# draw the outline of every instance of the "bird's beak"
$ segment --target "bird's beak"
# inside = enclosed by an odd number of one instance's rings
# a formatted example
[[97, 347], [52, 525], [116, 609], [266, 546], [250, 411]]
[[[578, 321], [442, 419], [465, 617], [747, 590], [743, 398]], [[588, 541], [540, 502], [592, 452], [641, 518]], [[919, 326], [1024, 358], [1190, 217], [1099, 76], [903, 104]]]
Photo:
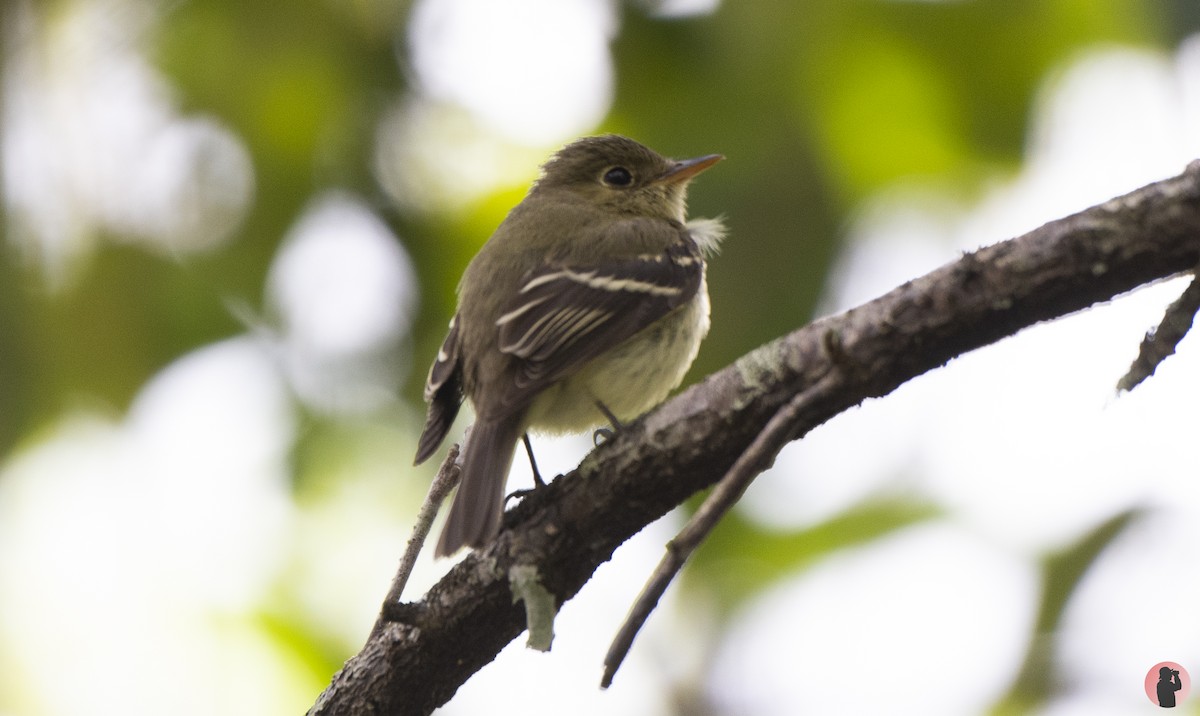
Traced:
[[691, 159], [676, 161], [660, 176], [656, 179], [655, 183], [673, 184], [685, 182], [724, 158], [721, 154], [712, 154]]

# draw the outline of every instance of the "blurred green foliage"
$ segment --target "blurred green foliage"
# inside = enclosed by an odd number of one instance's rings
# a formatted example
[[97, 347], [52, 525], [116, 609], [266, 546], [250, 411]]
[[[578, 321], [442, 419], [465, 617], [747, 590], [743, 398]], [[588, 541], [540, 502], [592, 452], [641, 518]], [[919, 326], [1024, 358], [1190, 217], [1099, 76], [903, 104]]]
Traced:
[[[622, 131], [677, 157], [719, 150], [730, 159], [692, 190], [694, 212], [726, 215], [734, 233], [712, 271], [714, 329], [696, 367], [698, 376], [800, 323], [810, 313], [847, 218], [862, 199], [897, 182], [925, 182], [971, 194], [985, 178], [1013, 170], [1020, 161], [1026, 120], [1040, 80], [1074, 54], [1098, 42], [1164, 46], [1179, 28], [1165, 26], [1163, 5], [1132, 0], [926, 3], [824, 1], [800, 3], [724, 2], [713, 15], [673, 20], [656, 18], [639, 5], [621, 5], [621, 27], [612, 44], [617, 80], [615, 104], [603, 130]], [[25, 370], [21, 384], [38, 385], [40, 406], [60, 406], [83, 395], [123, 407], [148, 376], [174, 356], [238, 329], [225, 313], [222, 297], [260, 303], [266, 269], [286, 231], [313, 195], [332, 187], [351, 190], [382, 211], [416, 261], [425, 294], [416, 342], [422, 357], [445, 325], [460, 268], [518, 195], [505, 188], [504, 197], [446, 214], [407, 215], [382, 199], [370, 167], [380, 114], [408, 90], [403, 2], [333, 4], [309, 0], [284, 4], [254, 0], [175, 4], [163, 13], [152, 37], [151, 56], [181, 99], [181, 111], [213, 115], [234, 129], [252, 157], [256, 180], [253, 206], [234, 241], [181, 267], [168, 260], [110, 244], [93, 253], [66, 290], [49, 294], [6, 254], [5, 331], [11, 354], [7, 376]], [[120, 326], [124, 341], [98, 356], [88, 326]], [[23, 428], [10, 420], [0, 426], [0, 447], [13, 445]], [[68, 363], [91, 355], [102, 362], [86, 370]], [[416, 371], [406, 395], [417, 398], [421, 375]], [[19, 411], [25, 401], [9, 400], [8, 408]]]
[[[1193, 0], [981, 0], [949, 3], [825, 0], [791, 3], [727, 0], [711, 15], [670, 20], [654, 16], [651, 3], [621, 4], [619, 31], [611, 43], [616, 79], [615, 102], [601, 131], [619, 131], [675, 157], [721, 151], [729, 159], [696, 183], [690, 197], [694, 215], [725, 215], [732, 231], [722, 255], [712, 263], [713, 328], [692, 374], [696, 378], [810, 319], [848, 220], [864, 198], [901, 183], [933, 186], [970, 198], [990, 179], [1013, 173], [1020, 164], [1032, 104], [1044, 79], [1085, 48], [1111, 43], [1166, 50], [1200, 22]], [[407, 210], [386, 200], [371, 169], [380, 117], [412, 88], [404, 30], [409, 4], [400, 0], [325, 1], [213, 0], [167, 4], [151, 32], [150, 56], [178, 97], [181, 111], [216, 116], [242, 140], [254, 165], [254, 204], [233, 241], [181, 262], [114, 237], [91, 253], [63, 287], [51, 289], [29, 263], [7, 245], [0, 256], [0, 455], [6, 454], [66, 408], [82, 400], [121, 410], [156, 371], [191, 350], [245, 330], [227, 302], [262, 303], [265, 276], [282, 239], [312, 198], [330, 187], [352, 192], [381, 214], [414, 260], [423, 293], [412, 342], [415, 361], [402, 396], [416, 412], [425, 361], [433, 356], [453, 306], [454, 286], [467, 260], [521, 193], [510, 187], [450, 212]], [[931, 506], [872, 502], [796, 534], [769, 534], [735, 516], [704, 546], [687, 574], [687, 588], [712, 591], [725, 613], [774, 581], [837, 549], [937, 515]], [[1053, 627], [1065, 595], [1098, 550], [1071, 551], [1073, 568], [1055, 562], [1046, 576], [1066, 580], [1048, 588], [1044, 627]], [[296, 625], [271, 619], [266, 626], [294, 648], [306, 638]], [[328, 440], [329, 430], [301, 432], [297, 454], [312, 453], [305, 440]], [[307, 654], [314, 670], [340, 661]]]

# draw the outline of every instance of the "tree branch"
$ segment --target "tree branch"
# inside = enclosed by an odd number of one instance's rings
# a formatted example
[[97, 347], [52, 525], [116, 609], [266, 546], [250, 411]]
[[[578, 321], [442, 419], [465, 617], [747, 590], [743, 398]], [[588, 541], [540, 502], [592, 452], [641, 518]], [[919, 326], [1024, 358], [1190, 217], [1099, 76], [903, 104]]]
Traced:
[[[510, 594], [509, 575], [513, 567], [535, 567], [541, 584], [562, 603], [574, 596], [600, 564], [627, 538], [727, 472], [769, 421], [792, 398], [836, 368], [847, 372], [839, 388], [807, 407], [791, 435], [799, 435], [868, 398], [885, 395], [903, 383], [966, 352], [991, 343], [1034, 324], [1078, 311], [1146, 284], [1192, 269], [1200, 262], [1200, 162], [1193, 162], [1186, 172], [1041, 227], [1021, 237], [978, 250], [846, 313], [821, 319], [748, 354], [632, 424], [590, 454], [576, 470], [535, 493], [505, 515], [504, 528], [494, 543], [469, 555], [415, 604], [386, 604], [363, 650], [347, 662], [309, 714], [426, 714], [450, 699], [458, 687], [524, 630], [525, 610]], [[823, 348], [832, 334], [840, 348], [834, 358]]]

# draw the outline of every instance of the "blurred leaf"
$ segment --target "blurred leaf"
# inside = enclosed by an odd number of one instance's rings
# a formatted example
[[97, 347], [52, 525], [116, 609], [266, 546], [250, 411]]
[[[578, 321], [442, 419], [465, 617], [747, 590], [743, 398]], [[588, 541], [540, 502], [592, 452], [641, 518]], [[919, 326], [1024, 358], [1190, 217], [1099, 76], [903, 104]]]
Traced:
[[894, 3], [820, 3], [819, 32], [811, 32], [797, 42], [797, 111], [810, 117], [829, 170], [853, 202], [893, 182], [912, 178], [968, 180], [964, 189], [986, 177], [981, 171], [990, 165], [1014, 166], [1024, 148], [1024, 129], [1036, 91], [1048, 71], [1064, 63], [1083, 47], [1100, 42], [1146, 43], [1154, 41], [1154, 17], [1136, 0], [1054, 0], [1047, 2]]
[[913, 500], [877, 498], [867, 501], [812, 527], [792, 532], [765, 529], [748, 520], [735, 509], [725, 517], [709, 539], [696, 553], [684, 574], [685, 582], [696, 588], [701, 583], [715, 595], [722, 612], [727, 613], [774, 582], [797, 573], [815, 562], [843, 549], [864, 545], [901, 529], [939, 516], [940, 510], [931, 504]]
[[46, 374], [43, 362], [49, 358], [40, 352], [36, 337], [37, 327], [33, 324], [30, 304], [31, 278], [17, 263], [9, 246], [0, 246], [0, 456], [6, 455], [23, 433], [47, 417], [44, 406], [39, 411], [37, 396], [45, 392], [45, 386], [40, 384]]
[[1104, 551], [1143, 513], [1139, 510], [1131, 509], [1122, 512], [1101, 523], [1073, 544], [1058, 552], [1046, 556], [1042, 561], [1042, 596], [1032, 638], [1020, 671], [1010, 690], [992, 709], [995, 714], [1024, 714], [1047, 702], [1056, 692], [1058, 672], [1055, 661], [1055, 651], [1051, 645], [1066, 607], [1088, 571]]
[[814, 129], [819, 135], [818, 145], [828, 152], [827, 167], [836, 172], [840, 183], [850, 188], [852, 194], [863, 194], [901, 178], [917, 176], [931, 177], [959, 171], [973, 160], [966, 134], [966, 108], [951, 88], [943, 71], [910, 37], [896, 34], [894, 29], [876, 25], [861, 28], [831, 45], [819, 63], [805, 64], [800, 71], [808, 74], [801, 110], [817, 113]]
[[298, 696], [299, 700], [309, 704], [326, 687], [330, 675], [343, 666], [345, 646], [332, 639], [327, 639], [315, 634], [306, 621], [293, 615], [284, 615], [266, 612], [255, 615], [256, 625], [277, 648], [277, 652], [282, 656], [286, 655], [288, 665], [303, 681], [307, 695]]

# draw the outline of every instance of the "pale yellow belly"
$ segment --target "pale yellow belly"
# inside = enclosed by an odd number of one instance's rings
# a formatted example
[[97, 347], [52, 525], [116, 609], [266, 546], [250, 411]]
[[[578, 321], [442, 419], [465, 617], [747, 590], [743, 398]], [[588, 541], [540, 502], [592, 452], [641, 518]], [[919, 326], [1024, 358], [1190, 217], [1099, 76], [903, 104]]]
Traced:
[[575, 375], [546, 389], [532, 403], [526, 419], [528, 430], [543, 433], [565, 433], [585, 431], [608, 422], [595, 403], [600, 400], [620, 421], [630, 421], [663, 401], [670, 392], [680, 384], [694, 359], [709, 327], [709, 304], [706, 285], [703, 281], [696, 297], [688, 304], [587, 364]]

